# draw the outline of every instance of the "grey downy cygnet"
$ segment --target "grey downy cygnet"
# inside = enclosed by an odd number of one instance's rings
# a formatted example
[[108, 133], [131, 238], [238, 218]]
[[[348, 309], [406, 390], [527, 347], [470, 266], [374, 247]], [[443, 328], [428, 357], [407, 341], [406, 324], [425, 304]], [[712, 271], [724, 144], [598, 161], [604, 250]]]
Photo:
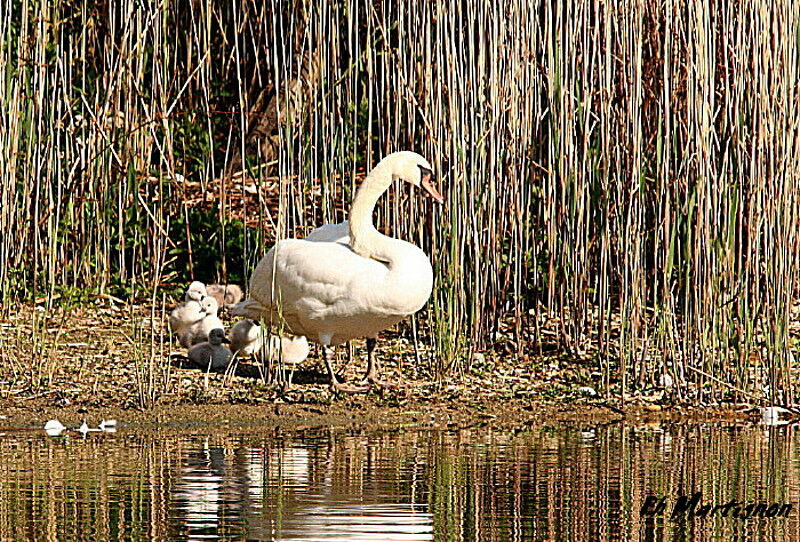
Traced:
[[213, 328], [208, 335], [208, 341], [197, 344], [188, 350], [188, 356], [192, 363], [204, 370], [219, 371], [224, 371], [227, 367], [232, 357], [232, 352], [222, 343], [231, 343], [226, 337], [222, 328]]
[[201, 302], [206, 296], [206, 289], [204, 283], [195, 281], [190, 284], [185, 293], [185, 302], [176, 307], [171, 313], [169, 319], [169, 324], [170, 328], [173, 333], [180, 334], [188, 328], [202, 319], [205, 315]]
[[231, 350], [235, 353], [239, 352], [239, 356], [252, 356], [261, 349], [262, 341], [262, 335], [260, 326], [250, 319], [242, 319], [233, 326], [229, 333], [231, 344]]
[[224, 329], [224, 325], [217, 315], [218, 305], [215, 299], [210, 296], [206, 296], [200, 303], [202, 311], [202, 318], [197, 321], [186, 328], [182, 332], [178, 334], [180, 344], [184, 347], [187, 348], [207, 340], [209, 336], [210, 331], [217, 328]]
[[220, 307], [224, 307], [228, 308], [240, 302], [243, 297], [243, 292], [240, 286], [233, 284], [226, 285], [218, 284], [213, 284], [206, 287], [207, 295], [213, 296], [217, 301]]

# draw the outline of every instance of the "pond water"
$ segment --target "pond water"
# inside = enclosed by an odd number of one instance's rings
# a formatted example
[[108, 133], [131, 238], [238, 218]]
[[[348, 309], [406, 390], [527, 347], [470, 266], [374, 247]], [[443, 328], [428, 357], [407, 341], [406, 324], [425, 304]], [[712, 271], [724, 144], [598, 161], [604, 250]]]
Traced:
[[[142, 429], [121, 426], [116, 433], [69, 433], [51, 438], [39, 431], [9, 432], [0, 435], [0, 540], [379, 540], [402, 541], [435, 540], [800, 540], [800, 433], [796, 426], [770, 427], [700, 424], [618, 424], [578, 427], [571, 425], [530, 426], [514, 430], [494, 430], [484, 427], [461, 430], [405, 429], [388, 432], [326, 428], [295, 430], [251, 427]], [[692, 511], [671, 515], [680, 495], [691, 496], [698, 491], [703, 495]], [[666, 498], [662, 513], [642, 514], [649, 495]], [[758, 517], [776, 513], [771, 503], [792, 504], [780, 517]], [[738, 504], [711, 512], [705, 505], [723, 505], [734, 499]], [[657, 513], [655, 498], [646, 509]], [[748, 503], [766, 503], [761, 508], [747, 507]]]

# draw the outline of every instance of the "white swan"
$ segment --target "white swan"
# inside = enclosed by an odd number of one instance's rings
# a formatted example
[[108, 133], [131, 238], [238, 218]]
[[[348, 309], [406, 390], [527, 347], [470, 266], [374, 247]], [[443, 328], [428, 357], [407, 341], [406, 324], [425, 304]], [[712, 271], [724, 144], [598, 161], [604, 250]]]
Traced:
[[352, 203], [348, 222], [319, 228], [306, 239], [290, 239], [279, 241], [259, 263], [250, 280], [251, 297], [236, 306], [232, 313], [273, 324], [283, 323], [290, 333], [307, 337], [322, 344], [327, 369], [334, 389], [347, 392], [365, 392], [365, 386], [349, 386], [338, 381], [332, 368], [330, 347], [358, 337], [367, 337], [368, 365], [365, 382], [379, 384], [374, 356], [375, 338], [378, 333], [417, 311], [427, 302], [432, 290], [433, 274], [429, 259], [421, 249], [407, 242], [382, 235], [373, 226], [372, 214], [377, 201], [396, 178], [421, 187], [440, 204], [444, 201], [434, 184], [431, 165], [419, 154], [404, 151], [391, 154], [378, 163], [360, 186]]

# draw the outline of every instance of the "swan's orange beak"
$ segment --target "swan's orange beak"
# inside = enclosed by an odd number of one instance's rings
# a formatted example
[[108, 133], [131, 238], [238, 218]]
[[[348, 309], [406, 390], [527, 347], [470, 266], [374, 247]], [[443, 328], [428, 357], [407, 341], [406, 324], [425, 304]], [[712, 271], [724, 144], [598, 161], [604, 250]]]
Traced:
[[432, 173], [426, 173], [422, 178], [420, 183], [422, 188], [426, 191], [428, 195], [434, 199], [437, 203], [442, 204], [444, 203], [444, 199], [437, 189]]

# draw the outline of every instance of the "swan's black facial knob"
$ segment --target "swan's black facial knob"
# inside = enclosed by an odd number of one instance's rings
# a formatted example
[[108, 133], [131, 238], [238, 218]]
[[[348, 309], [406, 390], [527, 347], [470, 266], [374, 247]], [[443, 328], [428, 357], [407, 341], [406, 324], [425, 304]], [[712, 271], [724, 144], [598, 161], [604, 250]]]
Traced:
[[427, 177], [431, 179], [431, 181], [435, 180], [435, 176], [432, 170], [431, 170], [424, 166], [420, 165], [417, 166], [419, 167], [421, 174], [421, 179], [423, 179]]
[[434, 199], [437, 203], [442, 204], [444, 203], [444, 198], [439, 192], [436, 187], [434, 173], [426, 167], [419, 165], [421, 173], [421, 179], [420, 184], [427, 194]]

